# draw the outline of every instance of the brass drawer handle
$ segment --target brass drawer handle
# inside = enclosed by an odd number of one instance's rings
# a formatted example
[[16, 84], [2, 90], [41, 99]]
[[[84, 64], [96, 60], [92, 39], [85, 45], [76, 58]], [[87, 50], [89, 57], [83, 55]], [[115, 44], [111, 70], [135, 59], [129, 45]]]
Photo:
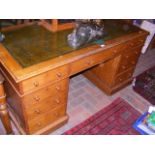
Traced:
[[134, 65], [137, 63], [135, 61], [131, 61], [131, 64]]
[[36, 87], [40, 86], [39, 85], [39, 82], [37, 81], [36, 81], [32, 84]]
[[134, 46], [134, 43], [130, 43], [130, 46]]
[[119, 77], [119, 81], [122, 82], [124, 80], [120, 78]]
[[39, 122], [37, 122], [37, 126], [39, 126], [40, 128], [41, 124], [40, 122]]
[[122, 69], [126, 69], [127, 67], [126, 66], [122, 66]]
[[56, 86], [56, 90], [59, 91], [61, 89], [60, 86]]
[[42, 112], [38, 109], [37, 108], [34, 112], [37, 114], [40, 114]]
[[57, 77], [60, 78], [62, 77], [62, 73], [58, 72], [60, 73], [56, 73]]
[[40, 97], [36, 96], [35, 95], [34, 100], [39, 101], [40, 101]]
[[130, 57], [127, 55], [124, 57], [127, 59]]
[[116, 54], [117, 52], [117, 50], [114, 50], [113, 53]]
[[58, 105], [60, 102], [60, 100], [59, 99], [55, 99], [55, 101]]
[[87, 65], [91, 65], [92, 64], [91, 60], [87, 60], [86, 63]]
[[133, 53], [138, 54], [139, 54], [139, 51], [136, 51]]
[[59, 113], [58, 112], [54, 112], [54, 116], [58, 117]]

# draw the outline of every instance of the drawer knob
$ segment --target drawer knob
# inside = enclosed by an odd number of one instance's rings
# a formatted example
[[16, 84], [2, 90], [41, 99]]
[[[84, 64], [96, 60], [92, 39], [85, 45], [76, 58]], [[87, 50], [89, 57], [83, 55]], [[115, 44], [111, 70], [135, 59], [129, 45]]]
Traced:
[[34, 112], [37, 114], [40, 114], [41, 111], [38, 109], [37, 108]]
[[140, 42], [143, 43], [145, 41], [142, 39], [140, 39]]
[[54, 112], [54, 116], [58, 117], [59, 113], [58, 115], [58, 112]]
[[35, 87], [38, 87], [39, 86], [39, 82], [37, 81], [36, 81], [33, 83]]
[[62, 76], [62, 74], [60, 72], [56, 74], [58, 78], [61, 78]]
[[131, 61], [131, 64], [134, 65], [137, 63], [135, 61]]
[[55, 99], [55, 101], [58, 105], [60, 102], [60, 100], [59, 99]]
[[112, 51], [116, 54], [117, 52], [117, 50]]
[[130, 57], [127, 55], [124, 57], [128, 59]]
[[87, 65], [91, 65], [93, 63], [89, 60], [87, 60], [86, 63]]
[[40, 97], [36, 96], [35, 95], [34, 100], [39, 101], [40, 99]]
[[134, 46], [134, 43], [130, 43], [130, 46]]
[[60, 91], [58, 90], [60, 90], [60, 86], [56, 86], [56, 90]]
[[122, 69], [126, 69], [126, 66], [122, 66]]
[[139, 51], [135, 51], [135, 54], [139, 54]]
[[40, 128], [41, 125], [40, 121], [39, 123], [38, 121], [37, 126], [39, 126]]
[[119, 77], [119, 81], [122, 82], [124, 80], [120, 78]]

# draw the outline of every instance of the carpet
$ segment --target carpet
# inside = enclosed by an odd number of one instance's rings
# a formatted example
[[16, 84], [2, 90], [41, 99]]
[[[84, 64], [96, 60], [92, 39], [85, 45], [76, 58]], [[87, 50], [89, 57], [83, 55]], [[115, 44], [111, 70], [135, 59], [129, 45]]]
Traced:
[[117, 98], [117, 99], [112, 102], [112, 103], [95, 114], [83, 122], [69, 130], [62, 134], [65, 135], [137, 135], [139, 134], [132, 126], [137, 119], [141, 114], [124, 100], [121, 98]]
[[151, 103], [151, 104], [155, 105], [155, 67], [153, 67], [149, 69], [139, 75], [134, 79], [136, 79], [135, 83], [133, 87], [134, 91], [136, 92]]

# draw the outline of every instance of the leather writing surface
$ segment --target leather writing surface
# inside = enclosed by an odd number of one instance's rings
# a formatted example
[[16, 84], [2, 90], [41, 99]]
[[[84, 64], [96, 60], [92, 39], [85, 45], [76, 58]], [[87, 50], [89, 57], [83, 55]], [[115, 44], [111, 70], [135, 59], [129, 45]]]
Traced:
[[[33, 26], [29, 26], [12, 31], [6, 32], [5, 31], [5, 36], [6, 38], [3, 44], [16, 61], [23, 67], [28, 67], [36, 64], [68, 53], [74, 51], [67, 43], [67, 37], [72, 31], [72, 29], [60, 31], [54, 33], [50, 32], [41, 26], [37, 25], [31, 25]], [[138, 28], [126, 24], [122, 24], [119, 20], [105, 20], [104, 23], [105, 30], [107, 34], [103, 39], [104, 41], [113, 39], [123, 35], [137, 31]], [[92, 44], [96, 44], [96, 42], [92, 42], [94, 43], [89, 43]]]

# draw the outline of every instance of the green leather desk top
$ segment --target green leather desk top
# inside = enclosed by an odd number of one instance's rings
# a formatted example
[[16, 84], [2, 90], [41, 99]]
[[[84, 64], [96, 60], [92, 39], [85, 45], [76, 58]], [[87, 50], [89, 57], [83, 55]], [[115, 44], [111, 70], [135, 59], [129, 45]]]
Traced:
[[[54, 33], [50, 32], [44, 28], [38, 25], [31, 25], [33, 26], [28, 26], [17, 30], [6, 32], [4, 33], [6, 37], [5, 42], [4, 40], [3, 44], [8, 51], [19, 64], [24, 68], [56, 57], [66, 54], [75, 50], [68, 46], [67, 41], [67, 35], [72, 32], [72, 29], [61, 31]], [[107, 30], [107, 35], [102, 39], [105, 41], [110, 40], [130, 33], [135, 32], [140, 29], [133, 26], [125, 24], [123, 24], [117, 20], [105, 20], [104, 25], [106, 32]], [[95, 43], [90, 43], [93, 44]]]

